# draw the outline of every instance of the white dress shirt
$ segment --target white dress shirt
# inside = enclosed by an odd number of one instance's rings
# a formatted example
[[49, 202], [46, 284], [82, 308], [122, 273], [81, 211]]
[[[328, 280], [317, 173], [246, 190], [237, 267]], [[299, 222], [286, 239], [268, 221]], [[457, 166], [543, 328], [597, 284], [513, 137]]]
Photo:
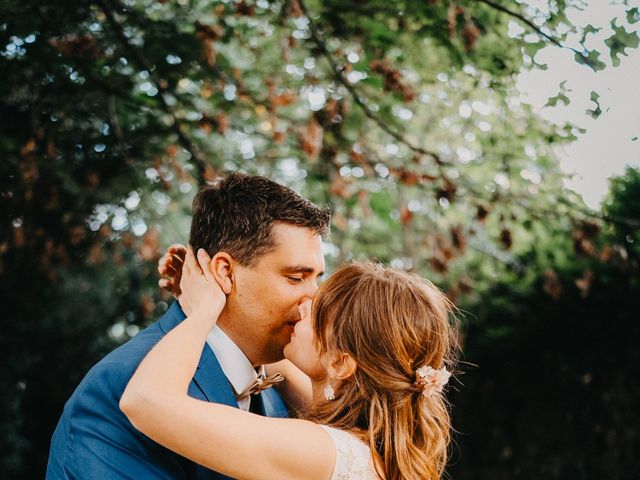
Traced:
[[[223, 371], [237, 394], [241, 393], [247, 388], [257, 379], [258, 375], [248, 358], [220, 327], [216, 325], [211, 331], [207, 338], [207, 342], [214, 353]], [[239, 408], [249, 412], [250, 404], [250, 396], [238, 401]]]

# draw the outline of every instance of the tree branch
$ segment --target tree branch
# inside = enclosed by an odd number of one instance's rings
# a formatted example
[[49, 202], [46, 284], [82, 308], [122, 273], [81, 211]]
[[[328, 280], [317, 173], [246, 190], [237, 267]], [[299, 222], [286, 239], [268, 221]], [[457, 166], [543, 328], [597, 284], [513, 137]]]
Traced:
[[377, 116], [366, 103], [357, 91], [353, 84], [348, 81], [344, 74], [344, 69], [337, 64], [309, 14], [306, 6], [303, 0], [297, 0], [303, 13], [307, 17], [309, 29], [313, 40], [316, 46], [327, 60], [334, 76], [337, 81], [346, 88], [356, 104], [360, 107], [364, 114], [384, 131], [399, 142], [405, 145], [411, 150], [415, 152], [432, 158], [438, 166], [448, 165], [450, 163], [445, 161], [436, 153], [415, 145], [410, 142], [404, 135], [394, 129]]
[[126, 163], [131, 165], [133, 162], [128, 152], [126, 142], [121, 128], [118, 120], [116, 107], [115, 103], [115, 99], [114, 95], [109, 95], [107, 101], [108, 111], [111, 125], [113, 132], [125, 158]]
[[530, 20], [523, 15], [517, 12], [511, 10], [491, 0], [475, 0], [485, 4], [496, 10], [509, 15], [523, 22], [537, 33], [550, 41], [550, 42], [559, 47], [568, 49], [578, 54], [583, 55], [583, 53], [571, 47], [565, 45], [555, 38], [541, 30], [541, 29]]
[[[190, 153], [198, 172], [198, 180], [200, 184], [204, 184], [204, 178], [205, 172], [210, 166], [203, 154], [195, 144], [188, 136], [184, 130], [183, 126], [176, 114], [174, 109], [167, 100], [165, 95], [170, 93], [166, 82], [159, 79], [149, 64], [139, 51], [130, 43], [123, 30], [122, 26], [116, 18], [107, 4], [107, 0], [95, 0], [99, 6], [114, 30], [119, 40], [138, 65], [138, 67], [146, 71], [160, 93], [160, 102], [165, 112], [172, 118], [173, 122], [172, 129], [177, 134], [180, 144]], [[112, 0], [117, 3], [119, 0]]]

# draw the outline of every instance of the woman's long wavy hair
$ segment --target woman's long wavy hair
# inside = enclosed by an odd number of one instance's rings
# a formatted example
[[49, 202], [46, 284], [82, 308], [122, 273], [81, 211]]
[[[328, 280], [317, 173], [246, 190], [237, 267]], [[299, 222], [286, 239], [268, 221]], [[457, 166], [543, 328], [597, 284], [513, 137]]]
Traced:
[[369, 443], [379, 475], [387, 480], [435, 480], [441, 478], [447, 461], [450, 438], [450, 419], [447, 401], [441, 392], [427, 398], [415, 384], [416, 370], [427, 365], [439, 370], [445, 365], [450, 372], [454, 368], [456, 348], [455, 307], [439, 289], [429, 282], [415, 275], [367, 262], [359, 262], [342, 266], [321, 285], [313, 305], [314, 338], [323, 353], [344, 352], [352, 356], [358, 365], [355, 373], [340, 384], [332, 401], [321, 401], [303, 415], [313, 421], [358, 433]]

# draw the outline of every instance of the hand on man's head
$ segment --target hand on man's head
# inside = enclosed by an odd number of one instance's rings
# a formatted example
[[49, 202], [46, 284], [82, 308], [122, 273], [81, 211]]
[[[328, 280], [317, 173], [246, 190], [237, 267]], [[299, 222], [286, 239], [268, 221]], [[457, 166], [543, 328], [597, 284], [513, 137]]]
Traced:
[[180, 299], [180, 304], [187, 317], [199, 311], [200, 313], [213, 318], [217, 321], [218, 316], [226, 303], [226, 295], [211, 269], [211, 259], [204, 249], [199, 249], [196, 255], [190, 247], [183, 262], [182, 275], [180, 283], [181, 294]]
[[161, 277], [158, 282], [159, 287], [167, 291], [177, 299], [181, 294], [180, 283], [182, 276], [182, 270], [187, 252], [187, 248], [181, 244], [171, 244], [168, 248], [164, 255], [160, 259], [158, 263], [158, 272]]

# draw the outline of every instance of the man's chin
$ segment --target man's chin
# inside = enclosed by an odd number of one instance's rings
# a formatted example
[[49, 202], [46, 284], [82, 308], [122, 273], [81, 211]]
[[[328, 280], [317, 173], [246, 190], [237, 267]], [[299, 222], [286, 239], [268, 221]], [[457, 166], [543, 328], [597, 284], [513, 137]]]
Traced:
[[276, 350], [271, 351], [268, 356], [263, 363], [267, 364], [271, 363], [275, 363], [284, 359], [285, 359], [284, 349], [286, 345], [285, 346]]

